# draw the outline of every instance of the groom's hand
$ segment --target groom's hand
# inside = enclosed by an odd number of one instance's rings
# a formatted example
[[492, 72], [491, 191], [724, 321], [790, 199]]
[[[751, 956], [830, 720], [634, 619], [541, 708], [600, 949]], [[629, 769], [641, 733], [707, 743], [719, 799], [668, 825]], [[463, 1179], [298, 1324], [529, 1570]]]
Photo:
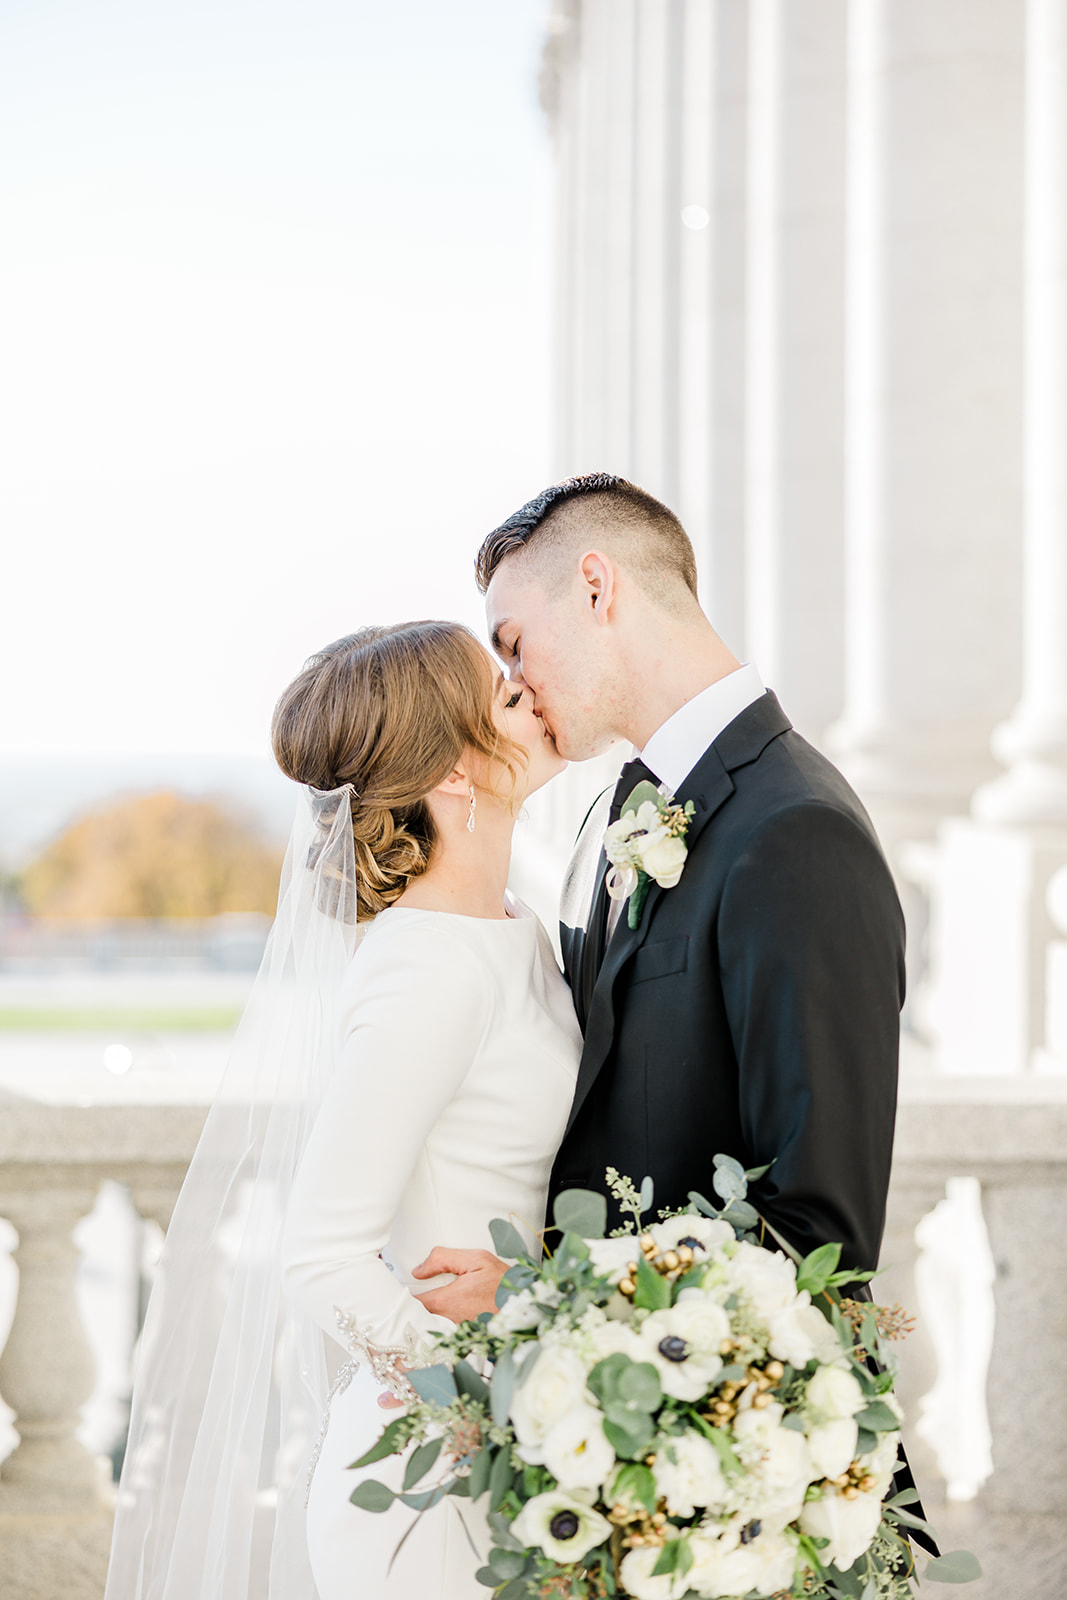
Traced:
[[444, 1273], [456, 1274], [454, 1281], [447, 1285], [427, 1291], [417, 1297], [431, 1314], [444, 1316], [456, 1323], [475, 1318], [482, 1312], [493, 1312], [497, 1309], [495, 1297], [501, 1279], [509, 1264], [486, 1250], [452, 1249], [438, 1246], [433, 1248], [425, 1260], [411, 1269], [414, 1279], [428, 1278]]

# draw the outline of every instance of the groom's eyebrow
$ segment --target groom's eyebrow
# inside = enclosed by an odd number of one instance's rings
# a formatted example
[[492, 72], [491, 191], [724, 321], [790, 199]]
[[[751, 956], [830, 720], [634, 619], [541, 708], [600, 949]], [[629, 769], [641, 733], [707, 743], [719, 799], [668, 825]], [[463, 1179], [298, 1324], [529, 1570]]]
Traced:
[[503, 643], [501, 636], [501, 629], [509, 625], [510, 619], [506, 619], [494, 626], [491, 635], [491, 643], [493, 648], [497, 653], [506, 652], [507, 648]]

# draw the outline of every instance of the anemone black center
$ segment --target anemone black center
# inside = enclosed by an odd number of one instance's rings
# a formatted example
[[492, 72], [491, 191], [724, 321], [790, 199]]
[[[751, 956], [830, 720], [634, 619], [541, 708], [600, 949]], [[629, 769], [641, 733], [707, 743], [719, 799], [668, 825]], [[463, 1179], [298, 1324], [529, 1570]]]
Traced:
[[550, 1521], [549, 1530], [553, 1538], [560, 1541], [565, 1541], [574, 1538], [579, 1529], [579, 1518], [573, 1511], [564, 1510], [557, 1513]]
[[679, 1241], [679, 1245], [688, 1247], [695, 1250], [704, 1248], [701, 1242], [692, 1235], [687, 1235]]
[[684, 1361], [688, 1354], [688, 1343], [678, 1335], [670, 1335], [660, 1341], [657, 1348], [659, 1352], [666, 1360], [677, 1363]]
[[743, 1545], [747, 1545], [757, 1538], [761, 1532], [762, 1525], [760, 1520], [753, 1520], [743, 1528], [740, 1536], [740, 1540]]

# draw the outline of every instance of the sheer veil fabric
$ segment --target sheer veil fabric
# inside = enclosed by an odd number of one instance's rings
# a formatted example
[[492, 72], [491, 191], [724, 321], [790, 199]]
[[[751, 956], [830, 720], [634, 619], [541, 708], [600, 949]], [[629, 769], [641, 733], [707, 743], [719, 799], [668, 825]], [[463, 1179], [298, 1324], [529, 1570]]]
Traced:
[[282, 871], [277, 915], [260, 969], [173, 1215], [149, 1306], [137, 1361], [129, 1439], [120, 1486], [105, 1600], [315, 1600], [306, 1550], [304, 1511], [308, 1465], [324, 1413], [331, 1377], [324, 1333], [283, 1297], [279, 1268], [280, 1239], [292, 1182], [339, 1052], [337, 1005], [338, 988], [358, 945], [350, 785], [332, 792], [302, 791]]

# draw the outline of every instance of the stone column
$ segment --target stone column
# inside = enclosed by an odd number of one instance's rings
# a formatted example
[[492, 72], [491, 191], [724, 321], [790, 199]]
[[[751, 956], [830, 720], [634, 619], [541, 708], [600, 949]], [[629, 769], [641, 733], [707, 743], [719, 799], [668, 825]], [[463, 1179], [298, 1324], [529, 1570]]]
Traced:
[[1017, 693], [1021, 453], [1018, 424], [1022, 366], [1021, 288], [1023, 24], [1020, 6], [1001, 0], [850, 0], [846, 275], [846, 705], [830, 743], [869, 806], [891, 852], [901, 839], [931, 837], [939, 819], [965, 808], [976, 785], [990, 772], [989, 733]]
[[750, 66], [748, 172], [746, 652], [751, 655], [801, 731], [816, 739], [843, 708], [843, 442], [846, 29], [848, 0], [752, 0], [750, 7]]
[[678, 512], [696, 549], [703, 604], [717, 629], [736, 653], [745, 654], [744, 582], [745, 520], [744, 444], [747, 83], [748, 0], [685, 0], [682, 11], [678, 343]]
[[995, 731], [994, 749], [1010, 770], [975, 796], [974, 814], [986, 820], [1010, 824], [1067, 826], [1067, 424], [1067, 3], [1063, 0], [1030, 0], [1028, 7], [1026, 127], [1026, 350], [1025, 429], [1026, 504], [1022, 696], [1009, 721]]
[[935, 987], [933, 1009], [942, 1067], [950, 1072], [1004, 1073], [1067, 1068], [1047, 1029], [1056, 1028], [1063, 1000], [1048, 984], [1067, 978], [1058, 955], [1056, 929], [1046, 896], [1054, 877], [1067, 861], [1067, 462], [1063, 443], [1067, 430], [1067, 0], [1032, 0], [1027, 10], [1025, 300], [1026, 355], [1025, 408], [1025, 520], [1022, 696], [1013, 714], [995, 733], [992, 746], [1010, 770], [975, 793], [971, 819], [954, 820], [942, 829], [932, 929]]

